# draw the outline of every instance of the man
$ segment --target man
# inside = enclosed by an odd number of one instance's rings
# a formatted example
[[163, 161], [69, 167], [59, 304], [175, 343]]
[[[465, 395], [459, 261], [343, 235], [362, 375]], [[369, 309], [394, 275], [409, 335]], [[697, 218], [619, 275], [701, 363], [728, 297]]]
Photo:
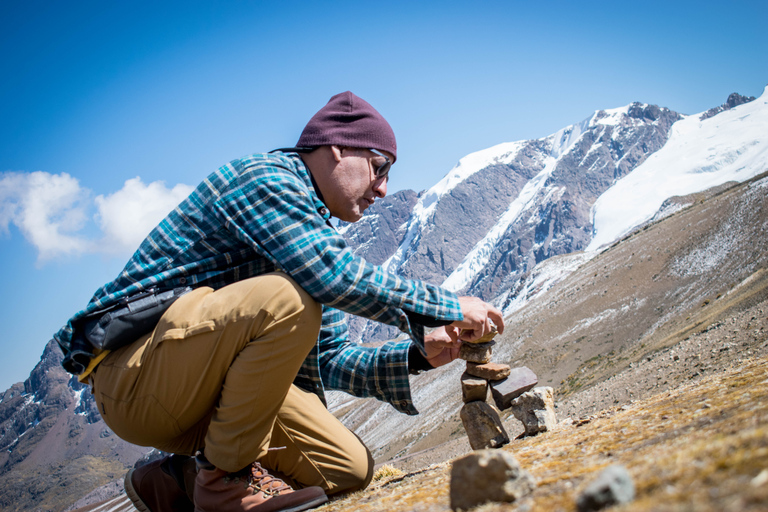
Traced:
[[[372, 107], [349, 91], [335, 96], [309, 121], [295, 148], [240, 158], [214, 172], [149, 234], [117, 279], [98, 290], [90, 303], [55, 336], [65, 353], [65, 367], [90, 383], [103, 419], [118, 436], [137, 445], [150, 446], [176, 454], [128, 473], [125, 490], [140, 510], [258, 511], [303, 510], [323, 504], [331, 494], [364, 488], [371, 480], [373, 465], [370, 451], [325, 408], [324, 388], [386, 400], [402, 413], [415, 414], [407, 376], [455, 359], [460, 341], [481, 338], [494, 324], [503, 331], [503, 318], [497, 309], [479, 299], [457, 295], [426, 283], [401, 279], [356, 257], [330, 223], [330, 216], [354, 223], [376, 199], [386, 196], [388, 173], [397, 156], [395, 137], [387, 121]], [[181, 290], [148, 329], [128, 329], [131, 343], [111, 351], [94, 349], [93, 324], [104, 327], [117, 307], [169, 290]], [[413, 339], [372, 348], [349, 343], [344, 311], [399, 327]], [[438, 327], [425, 335], [424, 327]]]

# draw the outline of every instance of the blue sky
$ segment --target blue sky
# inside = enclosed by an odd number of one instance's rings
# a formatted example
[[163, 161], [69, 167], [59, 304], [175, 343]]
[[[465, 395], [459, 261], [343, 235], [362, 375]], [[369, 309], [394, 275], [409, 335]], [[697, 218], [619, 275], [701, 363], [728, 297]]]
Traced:
[[370, 102], [388, 119], [398, 137], [398, 161], [391, 172], [390, 191], [406, 188], [421, 190], [433, 185], [464, 155], [502, 142], [543, 137], [596, 111], [637, 101], [659, 104], [690, 115], [722, 103], [731, 92], [758, 96], [768, 82], [768, 2], [514, 2], [307, 2], [293, 1], [167, 2], [6, 0], [0, 4], [0, 284], [0, 319], [5, 327], [0, 364], [0, 391], [27, 377], [52, 334], [89, 299], [95, 289], [116, 275], [147, 228], [211, 171], [229, 160], [251, 153], [293, 144], [307, 120], [334, 94], [349, 89]]

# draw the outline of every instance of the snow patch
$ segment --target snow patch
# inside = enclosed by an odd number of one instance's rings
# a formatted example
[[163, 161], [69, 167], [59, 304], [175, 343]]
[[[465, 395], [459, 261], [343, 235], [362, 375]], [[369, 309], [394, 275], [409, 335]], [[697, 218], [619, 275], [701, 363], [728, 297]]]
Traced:
[[762, 96], [755, 100], [701, 121], [698, 114], [684, 117], [673, 125], [667, 143], [644, 162], [601, 195], [593, 206], [594, 236], [586, 250], [591, 251], [615, 241], [635, 227], [651, 219], [667, 198], [695, 193], [731, 181], [744, 181], [766, 170], [768, 156], [768, 87]]
[[504, 143], [470, 154], [462, 158], [454, 168], [442, 179], [419, 198], [408, 221], [407, 231], [403, 241], [393, 255], [382, 264], [385, 271], [396, 272], [418, 241], [421, 233], [434, 213], [437, 204], [442, 197], [471, 176], [490, 165], [511, 163], [527, 141], [515, 141], [517, 142]]
[[557, 160], [548, 156], [544, 169], [536, 176], [527, 182], [516, 199], [511, 203], [506, 211], [481, 241], [477, 243], [456, 268], [440, 286], [452, 291], [459, 291], [466, 287], [487, 264], [494, 249], [499, 241], [511, 224], [519, 219], [522, 213], [534, 206], [537, 194], [543, 190], [547, 180], [555, 168]]

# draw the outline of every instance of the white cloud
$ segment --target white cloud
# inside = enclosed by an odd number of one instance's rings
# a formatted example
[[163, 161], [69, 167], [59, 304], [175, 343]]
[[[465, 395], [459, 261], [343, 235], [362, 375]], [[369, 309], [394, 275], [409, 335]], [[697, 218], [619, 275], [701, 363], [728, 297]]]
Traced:
[[141, 242], [157, 224], [185, 198], [193, 191], [192, 187], [179, 183], [171, 189], [167, 189], [164, 182], [158, 181], [146, 185], [137, 177], [126, 181], [122, 189], [106, 196], [100, 195], [94, 199], [98, 210], [97, 221], [104, 235], [104, 242], [100, 244], [104, 251], [116, 253], [135, 250]]
[[[133, 252], [148, 233], [182, 200], [192, 191], [192, 187], [180, 183], [169, 190], [160, 180], [146, 185], [137, 177], [126, 181], [123, 188], [111, 194], [97, 196], [92, 203], [90, 191], [80, 186], [79, 181], [66, 173], [54, 174], [39, 171], [30, 173], [10, 172], [0, 174], [0, 234], [9, 235], [11, 225], [15, 225], [27, 240], [36, 247], [40, 263], [65, 255], [76, 255], [88, 252], [95, 253], [116, 254]], [[98, 212], [94, 220], [103, 233], [98, 241], [82, 233], [90, 220], [88, 213], [95, 204]]]
[[38, 261], [45, 261], [60, 255], [78, 254], [89, 250], [90, 242], [76, 233], [83, 228], [87, 219], [86, 211], [89, 192], [79, 186], [78, 180], [65, 173], [55, 175], [39, 171], [31, 173], [4, 173], [0, 179], [0, 230], [7, 235], [12, 222], [38, 250]]

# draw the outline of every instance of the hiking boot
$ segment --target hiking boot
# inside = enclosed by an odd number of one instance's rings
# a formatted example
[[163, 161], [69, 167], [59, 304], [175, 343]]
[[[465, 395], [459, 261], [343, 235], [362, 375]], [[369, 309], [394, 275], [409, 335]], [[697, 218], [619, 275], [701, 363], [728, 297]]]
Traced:
[[129, 471], [126, 476], [124, 482], [126, 493], [133, 503], [136, 509], [142, 512], [194, 512], [194, 506], [191, 496], [187, 494], [185, 480], [190, 483], [189, 487], [191, 492], [194, 481], [189, 475], [195, 473], [194, 459], [190, 457], [171, 455]]
[[237, 473], [229, 473], [217, 468], [198, 455], [198, 472], [195, 485], [194, 498], [196, 512], [297, 512], [307, 510], [326, 503], [328, 499], [321, 487], [312, 487], [296, 490], [281, 480], [271, 475], [257, 462]]

